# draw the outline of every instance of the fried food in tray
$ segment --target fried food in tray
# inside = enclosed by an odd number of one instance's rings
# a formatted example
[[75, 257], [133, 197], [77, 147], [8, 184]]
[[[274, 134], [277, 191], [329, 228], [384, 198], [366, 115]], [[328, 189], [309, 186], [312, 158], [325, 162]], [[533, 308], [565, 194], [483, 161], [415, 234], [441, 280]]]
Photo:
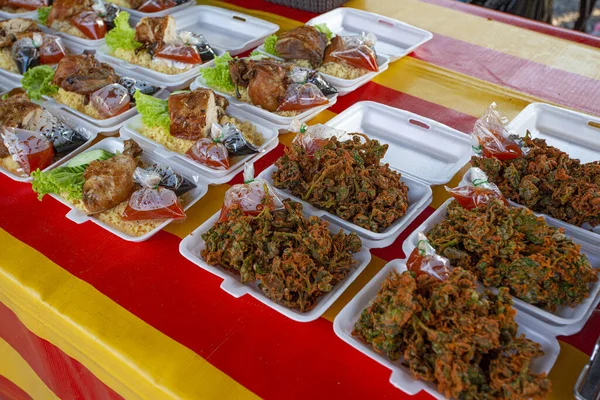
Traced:
[[362, 134], [353, 133], [348, 140], [341, 140], [337, 136], [311, 141], [309, 145], [302, 138], [304, 134], [299, 134], [290, 148], [286, 148], [286, 153], [275, 164], [277, 168], [272, 177], [275, 187], [287, 190], [293, 195], [321, 209], [336, 215], [361, 227], [374, 232], [381, 232], [391, 226], [395, 221], [404, 216], [408, 207], [408, 188], [401, 180], [401, 174], [391, 169], [388, 164], [381, 163], [389, 146]]
[[354, 327], [353, 335], [393, 361], [398, 361], [408, 368], [415, 378], [433, 383], [444, 396], [455, 399], [545, 399], [550, 392], [551, 383], [545, 374], [536, 374], [529, 369], [533, 358], [544, 355], [540, 345], [517, 333], [518, 326], [514, 319], [515, 313], [508, 288], [500, 288], [497, 295], [490, 292], [480, 293], [476, 290], [476, 275], [456, 266], [445, 280], [441, 280], [427, 273], [408, 271], [401, 273], [392, 271], [383, 284], [375, 299], [364, 309]]
[[479, 142], [481, 150], [481, 157], [477, 156], [472, 157], [471, 164], [481, 169], [487, 174], [490, 181], [495, 183], [507, 198], [532, 210], [580, 227], [593, 228], [600, 225], [600, 161], [583, 163], [557, 148], [548, 145], [545, 140], [531, 137], [529, 131], [523, 139], [509, 133], [505, 126], [506, 120], [496, 111], [494, 103], [475, 124], [473, 134]]
[[490, 198], [488, 203], [468, 210], [455, 200], [449, 204], [445, 219], [434, 226], [427, 234], [431, 244], [439, 254], [449, 259], [453, 265], [471, 271], [487, 287], [507, 287], [512, 295], [528, 303], [551, 312], [562, 306], [571, 307], [578, 305], [589, 295], [590, 285], [598, 280], [597, 272], [592, 267], [586, 255], [581, 252], [580, 246], [567, 237], [563, 230], [549, 226], [543, 218], [537, 216], [529, 209], [506, 206], [503, 201], [496, 198]]
[[345, 278], [357, 264], [352, 255], [360, 251], [361, 241], [355, 233], [346, 234], [341, 231], [336, 234], [331, 233], [327, 223], [315, 216], [305, 217], [300, 203], [287, 200], [283, 201], [283, 209], [271, 209], [268, 195], [263, 198], [268, 202], [259, 213], [246, 211], [241, 202], [221, 211], [221, 219], [207, 232], [201, 235], [207, 246], [201, 251], [201, 256], [208, 264], [220, 267], [239, 276], [242, 283], [249, 284], [257, 283], [259, 287], [268, 298], [287, 307], [304, 312], [310, 311], [317, 303], [321, 296], [333, 290], [334, 286]]

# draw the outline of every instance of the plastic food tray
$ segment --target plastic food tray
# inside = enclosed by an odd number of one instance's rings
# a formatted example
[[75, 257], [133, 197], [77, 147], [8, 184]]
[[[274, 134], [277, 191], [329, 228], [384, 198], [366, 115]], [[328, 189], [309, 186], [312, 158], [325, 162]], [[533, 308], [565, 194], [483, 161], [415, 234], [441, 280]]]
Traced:
[[321, 106], [311, 108], [293, 117], [288, 117], [279, 115], [273, 112], [268, 111], [257, 106], [241, 101], [235, 97], [210, 87], [204, 83], [200, 75], [189, 87], [193, 90], [199, 87], [202, 87], [211, 89], [215, 92], [227, 98], [230, 104], [229, 109], [241, 109], [253, 114], [269, 123], [277, 128], [289, 128], [292, 122], [297, 119], [302, 122], [307, 122], [313, 118], [322, 111], [330, 107], [336, 103], [338, 94], [327, 96], [330, 102]]
[[[83, 127], [85, 128], [81, 133], [86, 137], [86, 142], [82, 145], [70, 153], [68, 155], [53, 163], [42, 171], [46, 171], [54, 168], [66, 162], [78, 154], [86, 150], [97, 136], [97, 129], [86, 129], [89, 127]], [[77, 127], [78, 124], [61, 114], [49, 104], [42, 102], [38, 102], [41, 106], [49, 111], [54, 115], [59, 116], [69, 127]], [[32, 178], [28, 176], [23, 176], [15, 174], [3, 168], [0, 168], [0, 173], [1, 173], [16, 181], [23, 182], [27, 182], [32, 180]]]
[[257, 129], [264, 137], [265, 141], [260, 147], [260, 152], [255, 154], [241, 157], [236, 157], [235, 161], [231, 164], [229, 169], [225, 171], [217, 170], [207, 167], [182, 154], [172, 151], [148, 138], [139, 132], [140, 129], [143, 125], [140, 114], [128, 121], [121, 129], [120, 133], [122, 138], [133, 138], [139, 142], [154, 143], [154, 153], [166, 159], [175, 159], [179, 162], [183, 162], [187, 164], [199, 174], [203, 177], [203, 179], [211, 184], [218, 184], [228, 182], [238, 173], [243, 170], [244, 162], [254, 162], [275, 148], [279, 141], [278, 136], [278, 132], [270, 126], [265, 125], [258, 119], [248, 112], [238, 109], [228, 109], [227, 114], [242, 121], [249, 121], [255, 125]]
[[[44, 97], [46, 104], [50, 105], [66, 118], [71, 119], [75, 125], [79, 125], [91, 130], [96, 130], [105, 136], [115, 135], [119, 129], [128, 119], [137, 114], [136, 106], [123, 113], [107, 119], [96, 119], [89, 116], [64, 104], [58, 102], [54, 99], [45, 95]], [[129, 77], [144, 80], [146, 79], [142, 77], [136, 77], [130, 70], [117, 66], [112, 66], [119, 77]], [[166, 98], [169, 93], [165, 89], [161, 89], [153, 96], [161, 98]]]
[[[390, 381], [392, 385], [410, 395], [414, 395], [421, 391], [425, 391], [437, 399], [445, 399], [444, 395], [438, 392], [434, 384], [417, 379], [412, 376], [408, 368], [402, 366], [400, 362], [392, 362], [386, 357], [374, 351], [372, 347], [355, 338], [351, 333], [361, 313], [375, 297], [385, 279], [392, 270], [400, 272], [406, 271], [405, 260], [393, 260], [386, 265], [343, 309], [334, 320], [334, 330], [337, 336], [356, 349], [392, 371]], [[527, 338], [540, 344], [544, 352], [543, 356], [533, 359], [531, 366], [532, 370], [539, 373], [550, 371], [557, 359], [560, 349], [559, 344], [555, 336], [547, 331], [541, 323], [525, 313], [517, 311], [515, 319], [519, 326], [518, 334], [525, 334]]]
[[[571, 335], [580, 331], [587, 320], [600, 301], [600, 281], [592, 285], [588, 297], [576, 307], [560, 307], [554, 312], [550, 312], [534, 306], [514, 297], [514, 307], [541, 321], [550, 330], [556, 335]], [[449, 199], [432, 214], [427, 220], [411, 233], [403, 245], [403, 251], [408, 256], [417, 245], [419, 232], [427, 233], [433, 226], [445, 218], [447, 208], [454, 199]], [[593, 268], [600, 272], [600, 248], [581, 241], [571, 235], [572, 230], [569, 226], [566, 230], [566, 234], [572, 237], [573, 241], [581, 246], [582, 253], [586, 254]], [[554, 225], [551, 221], [547, 221], [550, 225]]]
[[131, 22], [136, 23], [140, 20], [145, 17], [161, 17], [181, 11], [190, 7], [196, 3], [192, 0], [189, 0], [182, 4], [159, 11], [155, 12], [143, 12], [136, 10], [124, 7], [120, 7], [121, 10], [129, 13], [131, 18]]
[[[157, 163], [170, 166], [178, 173], [185, 177], [197, 186], [185, 195], [189, 197], [189, 202], [183, 207], [186, 211], [195, 203], [207, 193], [207, 185], [195, 172], [184, 165], [175, 164], [153, 153], [152, 148], [145, 143], [137, 142], [143, 148], [141, 159], [148, 163]], [[132, 236], [118, 230], [92, 216], [88, 216], [81, 210], [76, 208], [67, 200], [57, 195], [51, 194], [51, 196], [72, 209], [66, 215], [66, 217], [77, 224], [91, 221], [119, 237], [125, 240], [133, 242], [141, 242], [147, 240], [168, 225], [173, 220], [167, 220], [162, 223], [156, 228], [142, 236]], [[123, 140], [119, 138], [106, 138], [92, 146], [89, 150], [98, 149], [102, 149], [114, 153], [118, 151], [122, 152], [124, 147]]]
[[[550, 105], [541, 103], [531, 103], [508, 125], [509, 130], [525, 137], [526, 132], [530, 131], [533, 138], [545, 139], [549, 145], [556, 147], [584, 163], [600, 161], [600, 118]], [[592, 230], [585, 229], [545, 215], [544, 216], [548, 221], [557, 226], [571, 229], [570, 234], [579, 239], [600, 247], [600, 225]]]
[[231, 10], [210, 6], [197, 6], [172, 14], [176, 18], [178, 29], [189, 31], [202, 34], [211, 46], [220, 50], [229, 52], [233, 56], [249, 50], [263, 42], [266, 37], [278, 31], [279, 26], [270, 22]]
[[[7, 88], [16, 88], [21, 86], [21, 81], [23, 78], [23, 74], [13, 72], [0, 68], [0, 82]], [[79, 46], [74, 44], [74, 43], [63, 41], [63, 43], [69, 55], [75, 55], [83, 53], [83, 49]], [[55, 64], [50, 66], [55, 68], [57, 64]]]
[[[288, 308], [271, 300], [262, 293], [257, 284], [249, 285], [242, 284], [237, 276], [219, 267], [207, 264], [200, 256], [200, 251], [206, 247], [201, 235], [209, 230], [218, 220], [220, 214], [220, 210], [184, 239], [180, 244], [180, 253], [193, 263], [213, 274], [224, 279], [220, 288], [236, 298], [249, 294], [264, 304], [289, 318], [299, 322], [310, 322], [320, 317], [358, 276], [369, 263], [371, 256], [368, 248], [363, 246], [359, 252], [354, 255], [354, 259], [358, 262], [358, 266], [342, 281], [335, 286], [332, 291], [320, 298], [313, 309], [304, 313]], [[329, 228], [332, 233], [339, 233], [340, 227], [330, 223]], [[310, 213], [305, 211], [305, 215], [309, 217]]]
[[[358, 78], [350, 80], [338, 78], [327, 74], [323, 74], [326, 79], [338, 89], [341, 96], [349, 93], [370, 81], [377, 75], [387, 69], [389, 63], [397, 60], [413, 51], [418, 47], [430, 40], [434, 36], [430, 32], [388, 17], [347, 7], [341, 7], [316, 17], [308, 21], [307, 25], [325, 24], [335, 35], [359, 35], [363, 32], [373, 32], [377, 37], [375, 48], [378, 55], [378, 63], [380, 67], [378, 72], [370, 72]], [[264, 52], [264, 46], [258, 49]]]
[[[359, 102], [329, 121], [326, 125], [348, 132], [359, 132], [390, 146], [382, 162], [387, 163], [402, 174], [402, 180], [409, 188], [409, 207], [406, 214], [383, 232], [376, 233], [360, 227], [331, 213], [321, 210], [291, 195], [288, 191], [274, 188], [281, 197], [289, 197], [302, 203], [305, 208], [349, 230], [355, 231], [370, 247], [385, 247], [392, 244], [409, 224], [431, 203], [433, 193], [429, 185], [447, 183], [469, 159], [471, 152], [470, 140], [468, 136], [442, 124], [409, 112], [372, 102]], [[275, 165], [260, 173], [260, 177], [272, 183], [272, 174], [276, 169]]]

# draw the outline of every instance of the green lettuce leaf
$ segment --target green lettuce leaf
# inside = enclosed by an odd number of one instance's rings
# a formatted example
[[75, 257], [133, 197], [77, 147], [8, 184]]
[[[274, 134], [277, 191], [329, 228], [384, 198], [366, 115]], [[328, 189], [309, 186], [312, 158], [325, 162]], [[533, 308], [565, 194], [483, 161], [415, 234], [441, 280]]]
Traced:
[[82, 199], [82, 188], [85, 181], [84, 176], [85, 168], [71, 168], [63, 166], [49, 171], [43, 172], [38, 169], [31, 173], [32, 181], [32, 188], [40, 200], [47, 194], [57, 194], [65, 196], [70, 200]]
[[230, 76], [229, 69], [229, 61], [233, 59], [229, 53], [225, 52], [223, 55], [219, 56], [214, 59], [214, 67], [201, 69], [201, 75], [205, 83], [212, 88], [219, 89], [229, 92], [233, 92], [235, 88], [234, 84]]
[[330, 40], [333, 36], [333, 32], [329, 29], [325, 23], [321, 24], [318, 24], [314, 25], [314, 28], [318, 30], [320, 32], [326, 35], [327, 39]]
[[135, 40], [135, 29], [129, 25], [129, 13], [121, 10], [114, 21], [115, 27], [106, 34], [106, 44], [112, 52], [117, 49], [134, 50], [142, 45]]
[[169, 132], [170, 129], [170, 119], [168, 105], [168, 100], [159, 99], [142, 93], [138, 90], [134, 95], [137, 109], [142, 118], [142, 122], [149, 127], [161, 127]]
[[49, 16], [52, 7], [50, 6], [46, 7], [41, 7], [37, 9], [37, 13], [39, 22], [43, 25], [47, 25], [47, 20]]
[[259, 60], [267, 58], [271, 58], [271, 57], [257, 50], [253, 50], [255, 51], [252, 51], [249, 57], [250, 59], [255, 60]]
[[49, 66], [43, 65], [32, 68], [25, 72], [21, 81], [23, 88], [31, 99], [38, 100], [44, 95], [51, 95], [57, 93], [59, 88], [52, 83], [55, 71]]
[[275, 45], [278, 39], [277, 35], [272, 35], [268, 37], [267, 37], [264, 42], [264, 50], [268, 53], [277, 56], [279, 55], [275, 49]]

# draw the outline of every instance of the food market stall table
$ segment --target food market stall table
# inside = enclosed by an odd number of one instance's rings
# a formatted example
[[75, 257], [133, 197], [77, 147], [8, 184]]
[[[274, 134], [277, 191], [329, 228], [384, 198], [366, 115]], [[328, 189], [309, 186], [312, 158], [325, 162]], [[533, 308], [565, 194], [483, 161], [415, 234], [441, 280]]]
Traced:
[[[179, 252], [180, 241], [220, 209], [225, 191], [242, 180], [241, 173], [227, 184], [209, 187], [208, 193], [189, 210], [186, 222], [169, 226], [142, 244], [126, 242], [90, 222], [77, 225], [65, 217], [68, 208], [51, 198], [38, 201], [30, 185], [0, 175], [0, 398], [18, 399], [29, 398], [300, 398], [409, 398], [389, 383], [390, 371], [346, 344], [335, 335], [331, 323], [339, 311], [390, 259], [404, 258], [402, 241], [449, 197], [442, 186], [435, 186], [432, 204], [388, 247], [373, 250], [371, 263], [322, 317], [310, 323], [298, 323], [274, 311], [248, 295], [236, 299], [220, 289], [221, 279], [188, 262]], [[413, 0], [383, 1], [351, 0], [346, 6], [378, 13], [433, 32], [434, 38], [356, 91], [340, 97], [336, 104], [311, 121], [324, 123], [358, 101], [370, 100], [416, 113], [469, 133], [477, 117], [493, 102], [511, 119], [531, 102], [545, 102], [600, 116], [600, 39], [448, 0]], [[588, 360], [600, 329], [600, 312], [596, 311], [579, 334], [560, 338], [560, 355], [550, 374], [554, 399], [571, 398], [578, 374]], [[278, 24], [284, 32], [307, 21], [316, 15], [259, 0], [202, 1], [198, 4], [228, 8]], [[291, 143], [293, 134], [281, 135], [279, 146], [256, 163], [257, 174], [274, 163]], [[448, 185], [456, 187], [466, 167]], [[422, 391], [417, 398], [431, 398]]]

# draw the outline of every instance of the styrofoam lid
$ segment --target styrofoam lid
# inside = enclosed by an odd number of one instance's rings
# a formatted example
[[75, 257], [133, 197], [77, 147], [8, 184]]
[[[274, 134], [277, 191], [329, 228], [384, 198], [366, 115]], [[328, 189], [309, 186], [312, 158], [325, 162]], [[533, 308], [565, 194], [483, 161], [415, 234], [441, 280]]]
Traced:
[[358, 35], [364, 32], [373, 32], [377, 37], [377, 41], [375, 47], [376, 52], [387, 56], [393, 61], [411, 52], [416, 48], [429, 40], [433, 37], [432, 33], [420, 28], [418, 28], [395, 19], [389, 18], [381, 15], [347, 7], [342, 7], [323, 14], [308, 21], [307, 25], [313, 25], [325, 23], [332, 32], [338, 35]]
[[407, 111], [387, 106], [376, 102], [365, 101], [356, 103], [329, 121], [327, 125], [351, 133], [356, 132], [365, 133], [369, 138], [378, 140], [383, 144], [388, 144], [389, 148], [382, 161], [401, 171], [430, 184], [446, 184], [468, 162], [471, 156], [471, 142], [469, 136], [440, 123]]
[[533, 138], [545, 139], [549, 145], [556, 147], [584, 163], [600, 161], [600, 118], [554, 106], [541, 103], [531, 103], [509, 124], [509, 130], [521, 136], [525, 136], [527, 131], [531, 133]]
[[253, 48], [262, 43], [266, 37], [278, 31], [279, 26], [270, 22], [241, 13], [221, 8], [209, 6], [196, 6], [171, 14], [176, 20], [177, 30], [184, 30], [202, 34], [211, 46], [228, 52], [233, 56]]

